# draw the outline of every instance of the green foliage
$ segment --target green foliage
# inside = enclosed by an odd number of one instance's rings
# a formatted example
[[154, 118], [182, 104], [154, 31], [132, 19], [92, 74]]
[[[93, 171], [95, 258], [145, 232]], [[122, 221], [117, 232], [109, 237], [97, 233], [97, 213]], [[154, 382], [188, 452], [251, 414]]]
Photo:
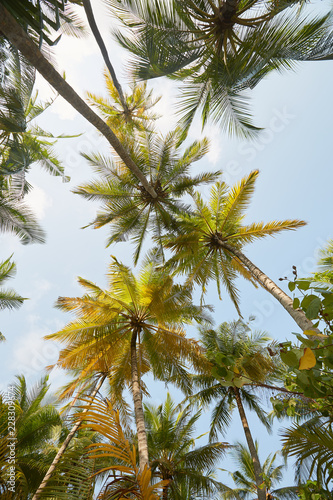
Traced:
[[52, 100], [45, 103], [38, 102], [38, 93], [32, 93], [35, 80], [35, 71], [18, 52], [2, 39], [0, 45], [0, 51], [5, 59], [4, 68], [0, 91], [0, 150], [1, 154], [0, 165], [0, 232], [11, 232], [18, 235], [22, 243], [43, 242], [45, 235], [34, 216], [22, 200], [32, 187], [27, 181], [26, 177], [33, 164], [37, 163], [52, 175], [61, 176], [64, 181], [70, 180], [65, 176], [63, 167], [53, 151], [53, 146], [56, 139], [64, 136], [55, 137], [32, 122], [52, 104]]
[[170, 500], [182, 500], [185, 490], [191, 498], [203, 495], [207, 498], [213, 498], [215, 493], [220, 489], [220, 483], [214, 479], [213, 468], [224, 453], [228, 446], [226, 443], [216, 442], [198, 447], [194, 446], [196, 440], [193, 436], [195, 429], [195, 425], [201, 415], [201, 410], [192, 413], [192, 408], [188, 406], [184, 408], [180, 405], [176, 406], [168, 393], [165, 403], [157, 407], [150, 404], [145, 404], [145, 419], [148, 436], [148, 442], [150, 461], [153, 476], [170, 481], [164, 488]]
[[[23, 303], [26, 299], [19, 295], [12, 289], [8, 289], [0, 288], [0, 311], [6, 308], [11, 309], [19, 308]], [[6, 260], [0, 262], [0, 286], [6, 281], [11, 278], [16, 274], [16, 264], [11, 261], [12, 255]], [[0, 333], [0, 341], [5, 340], [5, 337]]]
[[237, 256], [223, 246], [225, 243], [240, 251], [247, 244], [270, 235], [274, 235], [285, 230], [293, 230], [305, 224], [303, 221], [296, 220], [274, 221], [268, 223], [260, 222], [246, 225], [243, 223], [246, 211], [253, 195], [259, 172], [254, 171], [232, 187], [227, 186], [224, 182], [218, 182], [212, 187], [209, 202], [205, 202], [199, 193], [194, 193], [195, 212], [188, 214], [184, 213], [179, 216], [176, 230], [169, 232], [163, 240], [165, 247], [173, 251], [174, 256], [167, 262], [176, 273], [185, 275], [188, 283], [194, 282], [200, 285], [204, 294], [208, 283], [212, 280], [216, 282], [219, 296], [221, 299], [221, 286], [225, 287], [239, 314], [239, 294], [235, 284], [235, 278], [239, 274], [255, 284], [253, 276]]
[[[151, 370], [156, 378], [177, 383], [183, 390], [188, 391], [191, 385], [190, 378], [184, 367], [186, 361], [195, 367], [201, 365], [200, 347], [191, 339], [187, 339], [183, 326], [185, 322], [191, 322], [193, 318], [199, 321], [208, 321], [209, 317], [203, 308], [192, 305], [190, 290], [175, 284], [165, 269], [155, 269], [153, 263], [143, 269], [137, 278], [128, 267], [120, 263], [114, 258], [108, 271], [109, 290], [103, 290], [88, 280], [80, 278], [79, 283], [89, 292], [82, 297], [74, 298], [62, 297], [58, 299], [57, 306], [65, 311], [75, 311], [77, 318], [59, 331], [46, 337], [66, 345], [60, 353], [57, 365], [65, 369], [79, 371], [79, 381], [90, 373], [109, 373], [109, 380], [114, 400], [121, 404], [124, 387], [131, 384], [131, 359], [130, 352], [132, 335], [135, 328], [139, 330], [137, 344], [139, 373], [141, 377]], [[148, 391], [142, 382], [142, 391]]]
[[[74, 12], [67, 6], [63, 0], [1, 0], [0, 2], [10, 13], [23, 28], [34, 38], [39, 41], [40, 49], [44, 40], [49, 45], [55, 45], [59, 40], [61, 35], [54, 40], [51, 38], [61, 28], [68, 34], [72, 34], [78, 36], [84, 32], [82, 23]], [[81, 4], [83, 0], [71, 0], [71, 3]]]
[[208, 359], [210, 363], [205, 372], [193, 378], [195, 388], [199, 391], [191, 399], [198, 401], [205, 406], [217, 402], [212, 412], [210, 434], [210, 439], [215, 439], [220, 431], [223, 435], [231, 422], [232, 413], [236, 405], [236, 393], [238, 389], [242, 401], [249, 410], [254, 411], [261, 422], [270, 430], [266, 412], [263, 409], [259, 398], [255, 394], [256, 390], [279, 377], [279, 364], [270, 357], [266, 348], [268, 339], [264, 334], [258, 332], [251, 334], [249, 327], [240, 320], [232, 323], [223, 323], [216, 331], [205, 327], [200, 330], [201, 338]]
[[[332, 479], [333, 461], [332, 423], [333, 415], [333, 292], [322, 277], [321, 272], [315, 273], [315, 278], [298, 279], [295, 266], [293, 272], [295, 279], [289, 283], [289, 289], [295, 293], [294, 307], [303, 310], [308, 318], [314, 321], [316, 329], [304, 331], [302, 335], [296, 334], [298, 345], [290, 341], [280, 344], [281, 350], [281, 357], [287, 368], [287, 376], [285, 382], [285, 388], [295, 392], [294, 398], [290, 395], [286, 398], [281, 395], [272, 400], [275, 414], [281, 416], [286, 414], [297, 419], [291, 428], [285, 429], [283, 433], [284, 454], [297, 457], [297, 477], [302, 483], [315, 477], [316, 481], [309, 481], [302, 486], [300, 498], [308, 500], [327, 498], [329, 486]], [[324, 273], [330, 272], [331, 264], [329, 258], [325, 263]], [[300, 425], [299, 420], [304, 417], [308, 419]]]
[[149, 179], [157, 194], [157, 198], [153, 198], [138, 182], [137, 178], [129, 171], [120, 159], [116, 160], [96, 154], [86, 157], [99, 175], [99, 179], [91, 183], [77, 188], [75, 192], [90, 200], [103, 201], [103, 207], [91, 224], [97, 229], [109, 223], [111, 227], [111, 234], [107, 241], [108, 245], [129, 238], [135, 243], [134, 262], [138, 262], [144, 239], [150, 234], [159, 247], [159, 251], [163, 254], [162, 236], [168, 228], [177, 228], [176, 215], [190, 212], [190, 206], [181, 200], [186, 194], [191, 193], [194, 187], [215, 181], [220, 172], [208, 172], [194, 176], [190, 176], [190, 168], [192, 163], [201, 159], [208, 149], [208, 141], [205, 139], [192, 143], [182, 154], [178, 151], [181, 143], [181, 131], [178, 129], [168, 134], [165, 138], [150, 132], [144, 132], [137, 136], [137, 141], [130, 144], [129, 151], [131, 157]]
[[[243, 500], [253, 498], [256, 493], [254, 468], [252, 458], [247, 447], [240, 442], [236, 442], [233, 447], [230, 453], [231, 457], [237, 466], [236, 472], [229, 472], [237, 488], [231, 488], [223, 484], [223, 492], [221, 496], [222, 500]], [[298, 499], [298, 487], [294, 486], [279, 488], [276, 487], [283, 479], [284, 470], [286, 469], [286, 464], [278, 465], [275, 464], [278, 453], [274, 453], [269, 455], [263, 463], [262, 468], [262, 474], [267, 493], [267, 499], [286, 500]], [[258, 455], [259, 452], [259, 443], [256, 440], [255, 444]]]
[[[332, 375], [333, 363], [333, 292], [328, 289], [318, 287], [317, 283], [308, 278], [289, 283], [289, 288], [300, 296], [294, 298], [294, 307], [303, 310], [308, 318], [314, 321], [314, 326], [318, 329], [304, 331], [302, 335], [296, 334], [298, 345], [290, 341], [280, 344], [281, 349], [280, 354], [282, 360], [287, 367], [288, 372], [286, 387], [291, 390], [302, 394], [309, 399], [307, 403], [310, 409], [323, 411], [326, 415], [331, 412], [331, 406], [333, 402], [333, 379]], [[286, 408], [290, 406], [286, 399]], [[281, 408], [281, 404], [274, 408]], [[321, 334], [318, 328], [323, 332]]]
[[87, 93], [90, 103], [98, 109], [105, 121], [118, 137], [121, 141], [130, 145], [131, 141], [133, 142], [135, 132], [140, 131], [152, 131], [154, 128], [154, 122], [159, 116], [151, 110], [159, 101], [161, 97], [153, 97], [153, 91], [147, 89], [147, 82], [140, 83], [132, 82], [129, 93], [125, 93], [124, 97], [127, 108], [125, 110], [117, 89], [107, 72], [104, 72], [105, 83], [108, 94], [107, 97], [102, 97], [90, 92]]
[[327, 499], [327, 500], [331, 499], [331, 492], [326, 489], [322, 488], [317, 482], [318, 481], [308, 480], [305, 485], [300, 486], [300, 491], [299, 498], [302, 500], [322, 500]]
[[292, 427], [283, 430], [282, 439], [284, 454], [290, 457], [292, 456], [297, 458], [297, 462], [296, 477], [301, 483], [309, 478], [315, 477], [320, 487], [329, 488], [333, 475], [333, 436], [332, 419], [322, 418], [316, 416], [301, 424], [294, 423]]
[[165, 75], [182, 81], [180, 108], [183, 126], [189, 127], [197, 110], [201, 110], [203, 126], [209, 119], [220, 123], [225, 130], [253, 137], [258, 130], [252, 123], [247, 96], [245, 90], [252, 89], [271, 71], [289, 69], [295, 67], [295, 61], [332, 58], [331, 18], [328, 14], [320, 17], [305, 16], [297, 1], [285, 2], [261, 2], [257, 0], [249, 2], [233, 2], [223, 3], [215, 1], [169, 0], [127, 0], [120, 3], [116, 0], [107, 0], [114, 14], [130, 32], [129, 37], [126, 30], [114, 30], [120, 44], [132, 53], [134, 61], [132, 67], [134, 74], [142, 79], [155, 78]]

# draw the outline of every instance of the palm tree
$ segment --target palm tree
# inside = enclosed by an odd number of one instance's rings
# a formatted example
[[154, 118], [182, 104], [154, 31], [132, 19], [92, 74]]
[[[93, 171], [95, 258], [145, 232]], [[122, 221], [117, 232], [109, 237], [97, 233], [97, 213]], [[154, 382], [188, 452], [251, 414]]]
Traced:
[[98, 154], [86, 157], [99, 175], [101, 179], [79, 187], [74, 192], [81, 195], [90, 200], [99, 200], [103, 202], [103, 208], [91, 224], [96, 228], [111, 224], [111, 234], [107, 242], [108, 246], [113, 242], [131, 238], [135, 243], [134, 264], [138, 262], [143, 242], [148, 232], [158, 245], [160, 253], [163, 254], [162, 236], [168, 228], [177, 229], [176, 216], [190, 211], [189, 205], [181, 201], [181, 197], [192, 192], [193, 187], [216, 180], [220, 172], [207, 172], [192, 177], [189, 172], [192, 163], [201, 159], [207, 151], [208, 143], [206, 139], [192, 143], [183, 154], [179, 154], [179, 147], [182, 141], [182, 133], [180, 129], [176, 129], [163, 138], [152, 132], [136, 133], [137, 142], [129, 145], [129, 152], [134, 162], [138, 165], [145, 176], [150, 179], [150, 183], [157, 194], [157, 199], [150, 196], [142, 186], [138, 185], [136, 177], [129, 171], [121, 160], [116, 161]]
[[[8, 500], [22, 500], [36, 498], [34, 493], [39, 486], [47, 470], [70, 433], [68, 427], [70, 420], [59, 412], [52, 398], [48, 394], [48, 376], [42, 378], [40, 382], [29, 390], [24, 376], [18, 376], [17, 381], [9, 386], [8, 390], [0, 395], [0, 490], [1, 498]], [[95, 479], [90, 477], [94, 467], [101, 467], [101, 462], [94, 460], [88, 460], [84, 456], [86, 447], [97, 441], [100, 437], [96, 433], [85, 429], [79, 431], [59, 463], [56, 471], [48, 485], [38, 496], [42, 498], [48, 498], [56, 496], [57, 500], [65, 499], [70, 500], [92, 500], [95, 483]], [[8, 481], [8, 475], [13, 466], [15, 470], [15, 491], [12, 490], [11, 485]], [[85, 406], [89, 407], [89, 400]], [[81, 412], [81, 417], [86, 413]]]
[[39, 49], [22, 28], [16, 20], [5, 7], [1, 2], [0, 5], [0, 31], [9, 41], [38, 71], [55, 90], [85, 118], [104, 135], [112, 147], [122, 159], [126, 165], [136, 176], [148, 193], [155, 199], [157, 194], [141, 171], [131, 158], [127, 150], [121, 143], [117, 137], [107, 124], [87, 105], [75, 91], [53, 67], [41, 53]]
[[94, 477], [105, 479], [105, 474], [109, 473], [106, 478], [98, 494], [99, 500], [121, 500], [127, 498], [132, 498], [140, 500], [157, 500], [161, 497], [156, 493], [165, 486], [165, 482], [161, 481], [152, 485], [150, 484], [152, 475], [151, 470], [147, 465], [143, 470], [139, 469], [137, 465], [135, 445], [131, 444], [123, 430], [119, 414], [114, 408], [109, 400], [104, 398], [96, 398], [86, 413], [79, 416], [79, 421], [83, 422], [83, 428], [98, 432], [99, 436], [103, 438], [103, 442], [96, 442], [90, 445], [86, 451], [89, 458], [90, 455], [93, 459], [101, 459], [106, 462], [102, 465], [96, 464], [94, 471]]
[[76, 310], [77, 319], [58, 332], [45, 337], [67, 345], [60, 353], [57, 365], [65, 369], [90, 371], [99, 366], [102, 360], [109, 373], [109, 379], [114, 398], [119, 400], [126, 385], [130, 387], [133, 397], [138, 440], [139, 458], [141, 471], [148, 463], [148, 451], [141, 394], [147, 391], [141, 379], [144, 374], [151, 370], [158, 379], [178, 382], [183, 388], [188, 388], [189, 378], [182, 364], [187, 360], [197, 366], [202, 362], [198, 346], [194, 341], [186, 339], [182, 324], [195, 318], [200, 321], [204, 316], [202, 309], [192, 305], [190, 292], [178, 285], [174, 285], [167, 271], [162, 269], [156, 271], [152, 264], [143, 270], [139, 277], [135, 278], [129, 268], [114, 259], [108, 272], [109, 290], [103, 290], [93, 283], [80, 278], [79, 283], [84, 286], [89, 293], [80, 298], [59, 297], [57, 306], [66, 311]]
[[[0, 438], [0, 491], [9, 495], [7, 479], [8, 479], [8, 470], [10, 466], [9, 455], [8, 443], [14, 443], [15, 457], [16, 497], [13, 494], [12, 498], [27, 498], [38, 485], [43, 476], [43, 472], [51, 451], [49, 445], [55, 432], [61, 425], [60, 415], [53, 404], [45, 401], [48, 388], [48, 377], [44, 377], [36, 387], [29, 391], [24, 376], [19, 376], [16, 383], [11, 386], [11, 399], [15, 405], [9, 405], [5, 394], [1, 395], [0, 409], [1, 419], [0, 427], [1, 431]], [[13, 422], [10, 427], [7, 422]], [[12, 430], [15, 437], [13, 438]]]
[[[83, 31], [83, 26], [76, 15], [71, 11], [70, 7], [61, 0], [38, 0], [38, 2], [32, 2], [29, 0], [0, 0], [0, 2], [25, 30], [38, 42], [41, 47], [44, 40], [48, 45], [53, 45], [57, 43], [61, 35], [54, 40], [50, 38], [61, 28], [68, 34], [73, 34], [77, 36]], [[81, 0], [71, 0], [70, 4], [80, 4]]]
[[215, 442], [195, 448], [195, 440], [193, 436], [195, 429], [195, 425], [201, 415], [201, 409], [192, 415], [192, 410], [189, 406], [183, 409], [180, 405], [175, 405], [169, 393], [164, 403], [157, 407], [150, 404], [144, 404], [146, 426], [148, 437], [148, 445], [152, 475], [166, 481], [163, 492], [163, 500], [176, 500], [183, 499], [184, 490], [192, 498], [201, 494], [210, 498], [218, 491], [220, 483], [213, 479], [212, 469], [228, 447], [227, 443]]
[[238, 292], [234, 284], [235, 277], [240, 274], [254, 284], [258, 283], [280, 302], [302, 330], [314, 329], [312, 322], [306, 318], [305, 314], [299, 309], [294, 309], [292, 299], [284, 292], [266, 275], [247, 258], [242, 251], [244, 245], [258, 239], [287, 230], [293, 230], [304, 225], [305, 221], [297, 220], [274, 221], [267, 223], [261, 222], [243, 225], [244, 213], [249, 204], [254, 191], [255, 184], [259, 171], [254, 171], [230, 189], [224, 182], [217, 182], [211, 190], [211, 194], [209, 204], [205, 203], [199, 194], [195, 194], [194, 199], [196, 207], [195, 213], [182, 215], [178, 218], [176, 231], [170, 232], [163, 239], [164, 246], [175, 252], [169, 263], [177, 273], [184, 273], [187, 277], [188, 282], [196, 282], [205, 290], [207, 283], [212, 279], [216, 280], [219, 295], [223, 284], [240, 315]]
[[18, 52], [7, 44], [2, 44], [1, 49], [5, 58], [5, 68], [0, 91], [0, 146], [1, 150], [0, 173], [0, 232], [12, 232], [18, 235], [22, 243], [43, 242], [45, 236], [32, 213], [22, 200], [31, 187], [26, 180], [26, 175], [34, 163], [38, 163], [53, 175], [61, 175], [64, 181], [68, 180], [64, 173], [64, 169], [52, 149], [53, 143], [57, 138], [31, 122], [50, 106], [52, 101], [43, 104], [37, 101], [38, 93], [33, 94], [33, 87], [35, 79], [35, 70], [20, 56]]
[[[237, 488], [230, 488], [224, 484], [224, 492], [221, 497], [224, 500], [244, 500], [253, 498], [256, 493], [256, 489], [254, 469], [252, 459], [250, 454], [248, 448], [241, 443], [237, 442], [231, 452], [233, 458], [237, 465], [237, 470], [234, 472], [229, 472]], [[275, 464], [277, 453], [269, 455], [262, 466], [263, 481], [266, 488], [266, 500], [291, 500], [299, 498], [298, 493], [298, 487], [294, 486], [279, 488], [275, 488], [276, 484], [280, 482], [283, 478], [283, 472], [286, 466], [285, 464], [277, 466]], [[258, 454], [259, 443], [255, 440], [255, 447]]]
[[295, 423], [288, 429], [284, 429], [282, 434], [283, 452], [287, 457], [296, 457], [296, 479], [302, 484], [313, 477], [317, 480], [318, 486], [322, 486], [325, 489], [331, 490], [331, 483], [333, 476], [333, 433], [332, 418], [318, 415], [302, 423]]
[[317, 281], [319, 286], [324, 287], [331, 289], [333, 285], [333, 240], [328, 240], [328, 241], [325, 247], [321, 249], [319, 253], [320, 257], [318, 261], [318, 270], [311, 277], [316, 283]]
[[251, 136], [258, 130], [252, 125], [245, 90], [254, 88], [265, 75], [275, 69], [281, 70], [293, 67], [291, 61], [332, 58], [331, 20], [329, 14], [310, 20], [302, 14], [298, 0], [285, 3], [274, 1], [204, 0], [143, 1], [139, 0], [126, 0], [120, 4], [117, 0], [108, 0], [112, 11], [130, 31], [129, 37], [122, 31], [114, 31], [121, 45], [130, 51], [134, 58], [133, 70], [135, 75], [143, 79], [159, 77], [165, 75], [182, 81], [181, 94], [181, 113], [184, 126], [189, 126], [197, 109], [201, 107], [203, 125], [209, 118], [221, 123], [225, 129]]
[[[80, 427], [84, 415], [88, 412], [93, 401], [103, 384], [107, 375], [103, 373], [103, 376], [99, 377], [96, 382], [89, 395], [89, 400], [85, 400], [85, 406], [80, 415], [80, 419], [77, 419], [73, 426], [67, 434], [64, 440], [60, 444], [59, 448], [37, 489], [34, 494], [32, 500], [36, 500], [46, 495], [47, 497], [50, 487], [52, 492], [52, 482], [54, 483], [55, 476], [57, 476], [56, 472], [60, 469], [61, 474], [63, 474], [63, 469], [62, 465], [64, 462], [68, 462], [69, 455], [67, 451], [73, 439]], [[79, 463], [79, 469], [75, 468], [75, 472], [71, 471], [72, 477], [75, 477], [79, 483], [82, 479], [82, 468]], [[79, 391], [69, 406], [73, 408], [79, 396], [82, 400], [82, 391]], [[85, 467], [83, 467], [83, 473], [85, 476], [86, 472]], [[88, 492], [91, 492], [91, 488], [88, 483]], [[74, 460], [76, 459], [76, 455], [74, 452]], [[51, 486], [49, 484], [52, 477]], [[69, 466], [68, 471], [72, 470]]]
[[153, 90], [148, 91], [146, 82], [140, 83], [133, 81], [130, 87], [130, 92], [123, 94], [123, 102], [113, 81], [105, 70], [104, 75], [106, 88], [108, 93], [107, 97], [100, 96], [90, 92], [87, 93], [88, 98], [91, 105], [97, 108], [103, 118], [109, 127], [113, 129], [119, 138], [123, 141], [130, 142], [127, 137], [136, 131], [153, 130], [153, 123], [159, 116], [151, 110], [159, 101], [161, 97], [153, 97]]
[[259, 387], [275, 387], [268, 385], [270, 381], [279, 377], [280, 369], [279, 365], [273, 361], [266, 348], [269, 338], [261, 333], [250, 334], [250, 328], [240, 320], [229, 324], [224, 322], [217, 330], [203, 328], [200, 332], [203, 345], [206, 351], [206, 355], [211, 364], [210, 370], [194, 377], [194, 383], [200, 390], [193, 398], [206, 405], [217, 399], [212, 415], [210, 439], [215, 439], [218, 432], [224, 433], [231, 421], [232, 410], [237, 407], [253, 463], [258, 499], [262, 500], [266, 498], [265, 489], [263, 482], [262, 469], [243, 405], [255, 412], [261, 422], [269, 429], [267, 416], [254, 392]]
[[52, 100], [46, 103], [38, 102], [38, 92], [33, 92], [35, 80], [35, 70], [16, 50], [8, 46], [4, 50], [6, 57], [6, 69], [0, 92], [0, 137], [1, 153], [0, 173], [6, 180], [11, 193], [15, 193], [19, 200], [29, 191], [29, 186], [25, 180], [25, 175], [30, 169], [32, 164], [37, 163], [52, 175], [61, 176], [65, 182], [70, 179], [65, 176], [63, 167], [52, 149], [55, 140], [66, 136], [54, 137], [51, 133], [32, 123], [39, 116], [52, 104]]

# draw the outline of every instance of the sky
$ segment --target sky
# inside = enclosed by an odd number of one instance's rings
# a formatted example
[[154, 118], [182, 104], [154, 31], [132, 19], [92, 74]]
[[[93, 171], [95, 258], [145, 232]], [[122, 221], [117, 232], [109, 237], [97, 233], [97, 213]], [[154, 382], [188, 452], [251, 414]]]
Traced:
[[[300, 218], [308, 223], [305, 227], [251, 244], [246, 249], [247, 256], [275, 281], [284, 276], [292, 278], [292, 266], [296, 264], [299, 276], [305, 276], [314, 271], [319, 250], [332, 235], [332, 118], [333, 113], [332, 86], [333, 67], [330, 61], [298, 64], [297, 70], [270, 75], [250, 93], [255, 124], [265, 128], [257, 139], [251, 142], [229, 137], [216, 126], [210, 125], [202, 133], [199, 121], [195, 121], [189, 135], [191, 141], [206, 134], [211, 142], [210, 152], [195, 166], [194, 171], [222, 169], [225, 182], [235, 183], [255, 169], [259, 169], [260, 173], [252, 203], [245, 221], [266, 221]], [[1, 344], [0, 389], [4, 390], [17, 374], [24, 374], [32, 384], [43, 376], [45, 367], [56, 362], [60, 346], [42, 340], [44, 336], [58, 330], [70, 320], [69, 316], [53, 307], [58, 296], [79, 296], [83, 293], [76, 281], [78, 275], [106, 287], [105, 275], [111, 254], [129, 266], [133, 250], [127, 241], [105, 248], [107, 229], [80, 229], [91, 222], [99, 204], [86, 201], [71, 192], [75, 187], [92, 179], [93, 173], [79, 152], [108, 152], [107, 142], [59, 96], [53, 105], [39, 120], [40, 125], [54, 134], [83, 134], [76, 138], [60, 139], [55, 148], [71, 180], [67, 183], [42, 171], [38, 165], [34, 166], [28, 179], [34, 188], [25, 201], [33, 208], [47, 235], [47, 243], [22, 246], [16, 237], [6, 234], [0, 236], [0, 258], [4, 259], [13, 253], [18, 275], [7, 284], [28, 299], [18, 311], [3, 311], [0, 318], [0, 330], [8, 339]], [[93, 38], [76, 39], [64, 37], [52, 51], [59, 71], [65, 71], [67, 80], [81, 96], [87, 91], [104, 95], [103, 62]], [[256, 318], [252, 323], [255, 328], [266, 331], [272, 338], [281, 341], [293, 339], [292, 332], [299, 332], [298, 327], [283, 309], [263, 289], [257, 289], [240, 278], [237, 282], [241, 295], [241, 309], [245, 319], [254, 314]], [[104, 36], [119, 79], [125, 88], [129, 78], [126, 63], [127, 56], [110, 36], [108, 27], [113, 21], [99, 2], [93, 1], [96, 17]], [[160, 130], [165, 134], [176, 122], [173, 111], [177, 109], [176, 90], [170, 80], [160, 79], [154, 83], [155, 92], [163, 96], [158, 106]], [[227, 297], [217, 301], [215, 287], [211, 284], [205, 301], [215, 306], [214, 317], [216, 324], [238, 318], [236, 312]], [[262, 448], [263, 456], [279, 448], [277, 422], [274, 435], [265, 439]], [[40, 98], [47, 99], [53, 92], [43, 78], [37, 77]], [[51, 370], [50, 377], [52, 390], [64, 383], [64, 375], [58, 370]], [[161, 385], [152, 385], [150, 403], [162, 403]], [[231, 442], [241, 437], [237, 421], [224, 439]], [[252, 417], [250, 421], [257, 438], [262, 437], [263, 428]], [[287, 292], [287, 282], [280, 282], [280, 286]], [[196, 335], [195, 328], [190, 328], [189, 336]], [[207, 199], [209, 191], [206, 187], [202, 195]], [[287, 481], [293, 476], [290, 468]], [[207, 424], [207, 414], [202, 428]]]

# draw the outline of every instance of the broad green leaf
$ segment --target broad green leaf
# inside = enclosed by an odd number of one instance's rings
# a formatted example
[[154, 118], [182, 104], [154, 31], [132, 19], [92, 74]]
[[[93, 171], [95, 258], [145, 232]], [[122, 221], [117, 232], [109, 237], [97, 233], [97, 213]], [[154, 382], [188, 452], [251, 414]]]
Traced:
[[319, 312], [321, 308], [321, 301], [319, 297], [316, 297], [316, 298], [312, 300], [306, 310], [306, 317], [311, 320], [312, 319], [316, 319], [318, 316]]
[[294, 298], [293, 303], [293, 307], [294, 309], [298, 309], [300, 305], [300, 301], [299, 298], [295, 297], [297, 298]]
[[291, 351], [282, 351], [280, 354], [280, 356], [283, 362], [284, 363], [289, 366], [293, 367], [298, 365], [298, 359], [295, 353]]

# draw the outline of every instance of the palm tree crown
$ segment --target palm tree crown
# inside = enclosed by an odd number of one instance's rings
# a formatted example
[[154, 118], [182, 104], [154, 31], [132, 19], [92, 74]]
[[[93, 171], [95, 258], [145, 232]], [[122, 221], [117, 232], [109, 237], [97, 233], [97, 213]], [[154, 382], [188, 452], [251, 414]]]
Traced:
[[80, 187], [74, 191], [88, 199], [102, 200], [104, 206], [92, 223], [97, 228], [111, 223], [111, 235], [108, 240], [108, 244], [130, 237], [135, 243], [134, 263], [137, 263], [143, 242], [149, 229], [153, 238], [163, 253], [161, 237], [167, 228], [177, 228], [176, 216], [182, 213], [189, 213], [190, 207], [179, 199], [186, 194], [191, 193], [194, 187], [206, 183], [216, 180], [220, 172], [208, 172], [193, 176], [190, 175], [190, 168], [192, 163], [199, 160], [207, 152], [208, 140], [196, 141], [187, 148], [183, 154], [179, 154], [179, 147], [182, 140], [181, 130], [177, 129], [163, 138], [151, 132], [144, 132], [138, 136], [136, 144], [131, 144], [129, 150], [132, 158], [146, 176], [157, 193], [157, 197], [153, 198], [142, 186], [138, 185], [137, 179], [125, 166], [121, 160], [113, 160], [98, 155], [86, 156], [99, 175], [101, 179]]
[[148, 443], [150, 458], [150, 464], [153, 475], [170, 482], [164, 488], [163, 500], [170, 499], [183, 499], [182, 492], [188, 489], [191, 497], [201, 494], [211, 497], [220, 484], [212, 478], [212, 470], [218, 460], [224, 453], [228, 445], [220, 442], [211, 443], [200, 447], [195, 447], [195, 440], [193, 436], [195, 425], [201, 414], [201, 410], [192, 414], [190, 406], [183, 409], [179, 405], [175, 405], [169, 393], [164, 403], [157, 407], [150, 404], [145, 404], [145, 418], [148, 436]]
[[194, 377], [194, 382], [200, 390], [193, 398], [206, 405], [217, 399], [217, 403], [212, 413], [212, 417], [210, 433], [210, 438], [215, 439], [218, 432], [224, 433], [231, 421], [231, 414], [234, 408], [237, 407], [251, 456], [255, 474], [255, 486], [259, 500], [265, 499], [265, 488], [261, 487], [263, 480], [262, 470], [247, 419], [244, 405], [254, 412], [269, 431], [270, 427], [267, 416], [254, 392], [257, 386], [274, 379], [279, 376], [280, 366], [273, 361], [266, 348], [267, 343], [269, 339], [263, 334], [259, 332], [251, 334], [249, 327], [240, 320], [229, 324], [224, 322], [217, 330], [205, 328], [201, 329], [201, 338], [206, 351], [206, 356], [212, 364], [209, 372]]
[[293, 230], [304, 225], [305, 221], [297, 220], [274, 221], [267, 223], [260, 222], [244, 225], [243, 220], [254, 191], [255, 184], [259, 171], [254, 171], [230, 189], [224, 182], [217, 182], [211, 190], [210, 200], [208, 204], [204, 202], [200, 194], [195, 194], [194, 198], [196, 209], [195, 214], [185, 214], [179, 217], [177, 232], [169, 232], [163, 241], [166, 247], [173, 251], [174, 255], [169, 262], [174, 268], [177, 273], [185, 273], [189, 281], [193, 281], [199, 284], [204, 291], [208, 282], [212, 279], [216, 281], [219, 295], [221, 297], [221, 285], [224, 285], [238, 312], [240, 315], [238, 292], [234, 282], [238, 273], [253, 282], [257, 280], [240, 259], [239, 252], [245, 245], [257, 239], [272, 235], [285, 230]]
[[[202, 363], [199, 346], [193, 341], [186, 338], [183, 326], [185, 321], [208, 319], [201, 308], [192, 305], [190, 292], [178, 285], [174, 285], [171, 278], [165, 270], [155, 270], [152, 264], [143, 270], [139, 277], [135, 278], [129, 268], [114, 259], [109, 272], [109, 290], [103, 290], [94, 284], [81, 278], [79, 282], [90, 292], [81, 298], [58, 298], [58, 306], [65, 311], [76, 311], [78, 318], [60, 331], [46, 337], [66, 344], [59, 357], [58, 366], [66, 369], [81, 370], [85, 373], [101, 370], [108, 374], [113, 399], [121, 403], [124, 386], [129, 385], [133, 395], [136, 421], [138, 429], [139, 449], [140, 454], [144, 446], [145, 434], [142, 404], [142, 393], [147, 391], [141, 379], [144, 374], [151, 370], [156, 378], [164, 380], [177, 382], [183, 389], [188, 390], [190, 382], [189, 376], [184, 368], [184, 362], [187, 361], [197, 367]], [[140, 465], [141, 469], [148, 461], [148, 449], [145, 458], [140, 455]]]
[[121, 45], [134, 54], [134, 74], [144, 79], [166, 75], [183, 81], [181, 92], [181, 111], [183, 123], [189, 126], [197, 109], [201, 107], [203, 124], [210, 118], [221, 123], [226, 130], [238, 132], [245, 135], [253, 135], [257, 129], [252, 125], [246, 96], [243, 91], [255, 87], [265, 75], [273, 70], [293, 67], [290, 61], [329, 58], [332, 52], [331, 20], [329, 15], [310, 20], [300, 12], [299, 2], [293, 1], [286, 3], [274, 1], [264, 2], [260, 0], [193, 0], [153, 1], [126, 0], [120, 4], [117, 0], [109, 0], [113, 12], [130, 31], [130, 36], [116, 30], [116, 36]]
[[[223, 500], [251, 500], [256, 494], [255, 477], [252, 458], [247, 447], [241, 443], [237, 442], [231, 452], [231, 454], [237, 465], [237, 470], [229, 473], [237, 487], [234, 489], [224, 486], [225, 491], [222, 495]], [[263, 463], [262, 468], [264, 482], [267, 490], [267, 500], [291, 500], [299, 498], [298, 493], [298, 488], [294, 486], [279, 488], [275, 487], [283, 478], [283, 472], [286, 466], [285, 464], [279, 465], [275, 465], [277, 453], [269, 455]], [[258, 454], [259, 452], [259, 445], [256, 440], [255, 445]]]

